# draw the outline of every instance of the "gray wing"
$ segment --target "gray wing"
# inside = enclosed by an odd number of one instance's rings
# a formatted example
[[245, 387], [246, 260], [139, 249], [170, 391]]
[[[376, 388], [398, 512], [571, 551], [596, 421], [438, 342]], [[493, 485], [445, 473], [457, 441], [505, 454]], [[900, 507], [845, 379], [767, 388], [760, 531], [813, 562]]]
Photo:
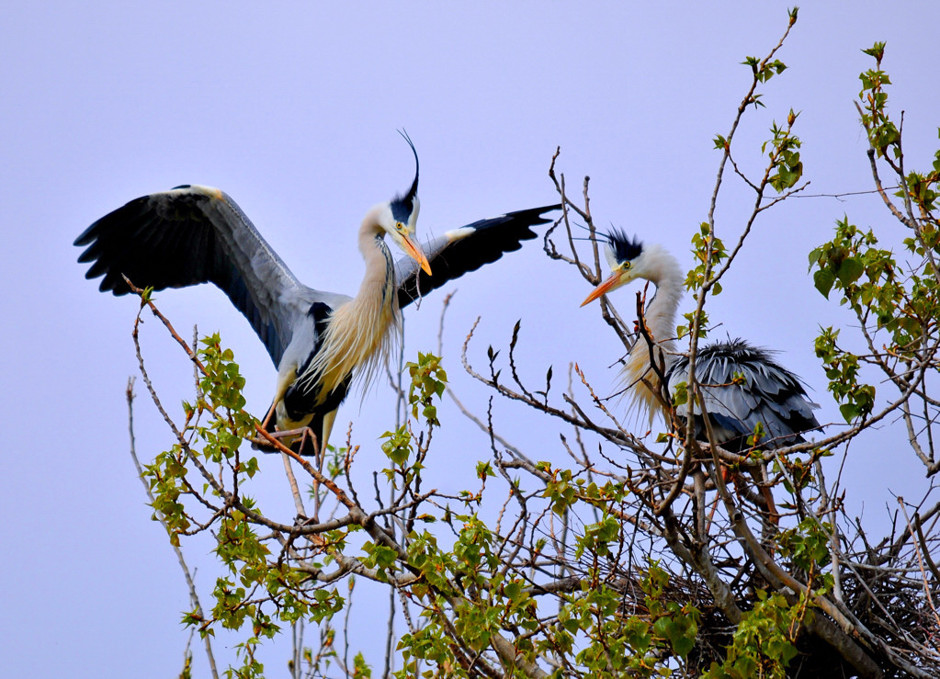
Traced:
[[[819, 406], [809, 400], [799, 378], [775, 362], [766, 351], [752, 347], [740, 339], [706, 346], [697, 357], [697, 381], [701, 386], [704, 405], [719, 441], [739, 450], [747, 448], [746, 439], [753, 431], [758, 422], [762, 423], [765, 431], [764, 445], [773, 448], [794, 444], [803, 440], [801, 434], [821, 427], [812, 411]], [[673, 394], [676, 384], [688, 380], [688, 357], [681, 357], [670, 367], [667, 375], [669, 390]], [[683, 417], [688, 411], [684, 404], [676, 410]], [[736, 373], [744, 377], [743, 382], [733, 383]], [[696, 422], [697, 431], [702, 423]]]
[[301, 285], [283, 262], [265, 241], [235, 202], [220, 190], [207, 187], [184, 185], [171, 190], [137, 198], [96, 221], [75, 240], [75, 246], [87, 246], [79, 257], [80, 263], [92, 263], [85, 278], [103, 277], [98, 289], [122, 296], [130, 291], [122, 276], [126, 275], [136, 286], [160, 289], [210, 282], [218, 286], [244, 315], [265, 345], [274, 363], [278, 364], [292, 334], [292, 325], [306, 298], [315, 293]]
[[480, 220], [471, 224], [449, 231], [425, 244], [424, 249], [432, 271], [431, 276], [424, 272], [415, 260], [409, 257], [401, 258], [396, 265], [396, 277], [399, 287], [399, 304], [402, 308], [424, 295], [449, 281], [500, 258], [504, 253], [521, 249], [522, 241], [536, 238], [536, 234], [530, 227], [553, 221], [542, 214], [560, 208], [560, 204], [508, 213], [496, 218]]

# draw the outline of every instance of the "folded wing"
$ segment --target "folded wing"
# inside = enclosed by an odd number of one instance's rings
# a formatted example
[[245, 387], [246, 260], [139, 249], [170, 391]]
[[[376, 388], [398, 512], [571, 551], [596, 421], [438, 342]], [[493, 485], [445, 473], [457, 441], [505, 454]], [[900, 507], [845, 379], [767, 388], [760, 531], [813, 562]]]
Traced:
[[[726, 342], [720, 342], [703, 348], [697, 359], [696, 374], [701, 390], [704, 409], [711, 420], [718, 442], [733, 450], [743, 450], [749, 447], [746, 441], [758, 423], [762, 423], [765, 433], [762, 442], [765, 447], [778, 448], [803, 441], [801, 434], [821, 427], [813, 412], [819, 406], [810, 401], [799, 378], [775, 362], [767, 351], [751, 346], [739, 339]], [[680, 357], [669, 369], [668, 379], [670, 393], [674, 393], [677, 384], [688, 380], [688, 357]], [[677, 414], [684, 417], [689, 407], [684, 404], [677, 409]], [[695, 434], [704, 436], [698, 415]]]

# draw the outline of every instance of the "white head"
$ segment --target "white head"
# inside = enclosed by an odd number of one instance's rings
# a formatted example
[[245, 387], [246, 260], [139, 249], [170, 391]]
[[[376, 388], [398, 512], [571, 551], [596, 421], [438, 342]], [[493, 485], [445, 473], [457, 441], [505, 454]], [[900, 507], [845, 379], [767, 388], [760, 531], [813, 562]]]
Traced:
[[414, 145], [406, 133], [400, 132], [413, 151], [416, 163], [415, 177], [409, 190], [404, 194], [397, 196], [387, 203], [377, 206], [375, 212], [377, 225], [383, 231], [408, 255], [415, 259], [427, 274], [431, 274], [430, 266], [426, 257], [413, 238], [420, 209], [420, 202], [417, 196], [419, 173], [418, 157]]
[[636, 238], [632, 239], [621, 231], [613, 229], [607, 238], [606, 256], [611, 269], [611, 275], [593, 290], [583, 302], [582, 306], [638, 278], [648, 280], [659, 285], [663, 277], [677, 267], [674, 258], [658, 245], [645, 245]]

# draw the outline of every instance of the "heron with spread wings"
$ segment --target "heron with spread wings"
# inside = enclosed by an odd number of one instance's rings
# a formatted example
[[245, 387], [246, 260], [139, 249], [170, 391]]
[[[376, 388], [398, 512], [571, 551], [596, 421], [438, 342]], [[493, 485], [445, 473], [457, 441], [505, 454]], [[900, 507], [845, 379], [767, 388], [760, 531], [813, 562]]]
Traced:
[[[701, 348], [696, 356], [695, 375], [702, 396], [694, 417], [694, 435], [699, 440], [707, 441], [702, 412], [707, 414], [716, 443], [735, 453], [752, 447], [749, 441], [759, 423], [765, 434], [760, 442], [763, 447], [778, 448], [804, 442], [802, 434], [821, 427], [813, 412], [819, 406], [809, 400], [801, 380], [772, 359], [768, 351], [752, 346], [740, 339], [715, 343]], [[663, 412], [663, 395], [671, 399], [680, 383], [688, 382], [690, 358], [678, 352], [674, 338], [676, 329], [675, 320], [684, 285], [684, 276], [675, 258], [661, 246], [645, 244], [613, 229], [607, 236], [606, 254], [612, 274], [592, 291], [582, 306], [638, 278], [652, 282], [657, 287], [654, 296], [646, 306], [644, 319], [653, 342], [652, 346], [641, 338], [633, 345], [623, 370], [624, 380], [631, 391], [635, 404], [648, 411], [651, 421], [655, 412]], [[688, 414], [688, 402], [676, 406], [676, 415], [684, 421]], [[653, 369], [653, 360], [661, 369]]]
[[[408, 136], [402, 134], [414, 153], [416, 172], [408, 192], [373, 207], [364, 215], [357, 240], [367, 268], [357, 296], [317, 290], [301, 283], [261, 235], [231, 197], [218, 189], [190, 184], [135, 199], [91, 224], [74, 242], [84, 249], [78, 261], [91, 264], [85, 278], [103, 277], [98, 289], [121, 296], [130, 292], [124, 276], [137, 286], [158, 290], [210, 282], [219, 287], [246, 318], [264, 344], [278, 371], [273, 405], [265, 426], [287, 432], [312, 431], [316, 438], [315, 446], [299, 445], [303, 454], [325, 450], [338, 407], [345, 398], [356, 373], [368, 382], [392, 344], [402, 308], [439, 286], [521, 247], [522, 241], [536, 238], [530, 227], [550, 221], [544, 214], [560, 206], [554, 205], [513, 212], [451, 230], [421, 246], [414, 238], [419, 209], [417, 151]], [[388, 236], [407, 256], [396, 262], [384, 237]]]

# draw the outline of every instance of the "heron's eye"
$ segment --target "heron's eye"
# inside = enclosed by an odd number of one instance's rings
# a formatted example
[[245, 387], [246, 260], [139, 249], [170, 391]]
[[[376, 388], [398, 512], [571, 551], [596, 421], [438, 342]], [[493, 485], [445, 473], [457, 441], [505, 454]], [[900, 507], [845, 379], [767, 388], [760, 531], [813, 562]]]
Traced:
[[628, 261], [626, 261], [621, 264], [623, 270], [626, 271], [632, 268], [632, 262]]

